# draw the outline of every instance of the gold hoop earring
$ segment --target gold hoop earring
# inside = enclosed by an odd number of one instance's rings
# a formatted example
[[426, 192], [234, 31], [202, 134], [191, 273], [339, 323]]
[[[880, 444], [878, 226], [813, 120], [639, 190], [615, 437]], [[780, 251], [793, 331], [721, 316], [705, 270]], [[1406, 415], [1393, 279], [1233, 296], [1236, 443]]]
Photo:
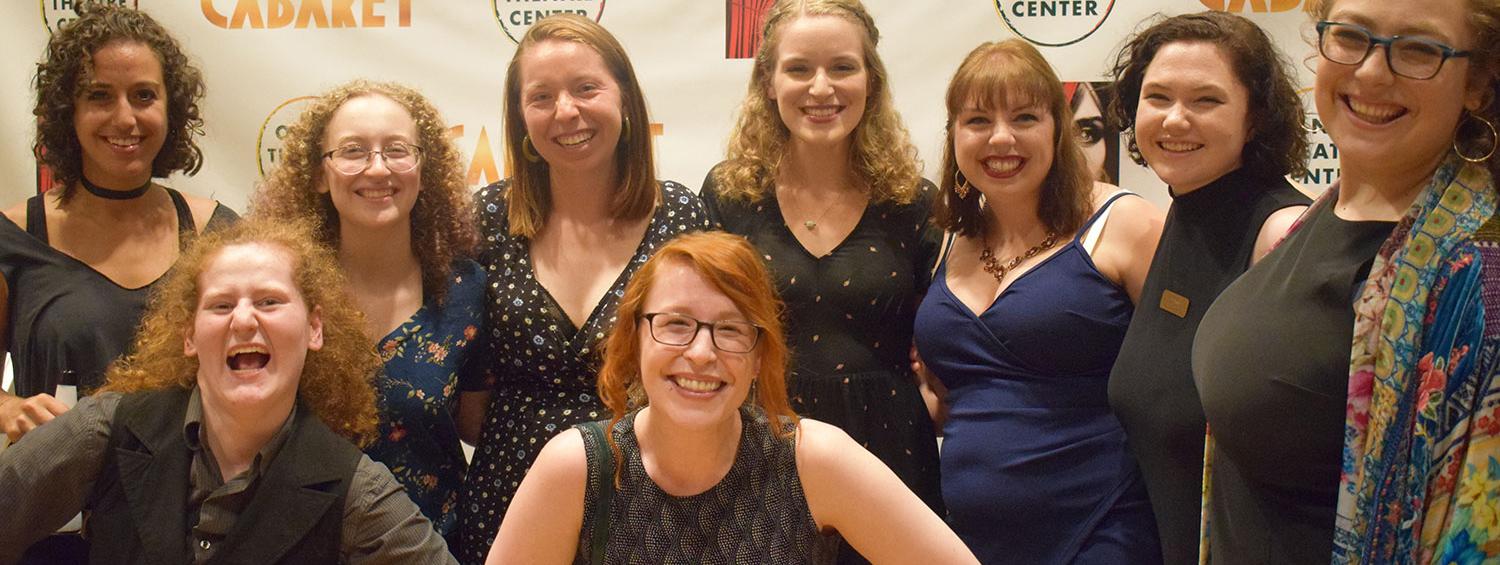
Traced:
[[959, 170], [956, 169], [954, 175], [954, 190], [960, 200], [966, 198], [969, 193], [971, 188], [966, 179]]
[[521, 143], [521, 149], [524, 159], [531, 163], [538, 163], [542, 160], [540, 155], [536, 152], [535, 148], [530, 139], [529, 134], [523, 136], [523, 139]]
[[1498, 144], [1500, 146], [1500, 133], [1497, 133], [1495, 125], [1491, 122], [1470, 112], [1466, 112], [1464, 119], [1460, 121], [1460, 127], [1457, 129], [1462, 130], [1463, 122], [1471, 118], [1480, 122], [1487, 126], [1490, 132], [1490, 147], [1489, 152], [1482, 156], [1475, 158], [1464, 155], [1459, 146], [1459, 142], [1456, 134], [1453, 144], [1453, 148], [1458, 157], [1470, 163], [1482, 163], [1487, 161], [1495, 152]]

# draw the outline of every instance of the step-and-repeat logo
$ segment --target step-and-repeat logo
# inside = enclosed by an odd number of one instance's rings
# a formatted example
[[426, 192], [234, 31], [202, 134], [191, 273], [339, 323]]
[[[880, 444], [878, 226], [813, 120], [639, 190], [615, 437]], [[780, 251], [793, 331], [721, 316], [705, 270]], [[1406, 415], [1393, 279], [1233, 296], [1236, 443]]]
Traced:
[[774, 0], [726, 0], [725, 59], [743, 59], [754, 58], [759, 48], [765, 17], [770, 8], [774, 4]]
[[[43, 23], [50, 33], [58, 30], [59, 26], [71, 19], [76, 18], [77, 14], [74, 9], [81, 0], [39, 0], [40, 12]], [[139, 0], [95, 0], [95, 2], [138, 7]]]
[[280, 163], [282, 156], [283, 141], [291, 124], [296, 120], [314, 98], [310, 96], [302, 96], [289, 99], [275, 107], [264, 120], [257, 135], [256, 149], [259, 174], [264, 177]]
[[411, 27], [413, 0], [201, 0], [201, 10], [206, 20], [217, 27], [228, 29], [268, 29], [291, 28], [299, 29]]
[[1020, 37], [1036, 45], [1054, 47], [1070, 45], [1083, 40], [1099, 29], [1111, 13], [1115, 0], [994, 0], [996, 9], [1006, 25]]
[[1324, 191], [1338, 179], [1340, 171], [1339, 152], [1323, 125], [1316, 111], [1313, 86], [1299, 89], [1306, 112], [1304, 123], [1308, 143], [1307, 176], [1295, 180], [1318, 193]]
[[605, 6], [605, 0], [491, 0], [496, 20], [502, 29], [511, 40], [518, 43], [530, 26], [546, 16], [561, 13], [574, 13], [599, 21]]
[[1303, 0], [1199, 0], [1203, 5], [1211, 10], [1238, 13], [1250, 12], [1254, 13], [1283, 12], [1294, 10], [1301, 6]]

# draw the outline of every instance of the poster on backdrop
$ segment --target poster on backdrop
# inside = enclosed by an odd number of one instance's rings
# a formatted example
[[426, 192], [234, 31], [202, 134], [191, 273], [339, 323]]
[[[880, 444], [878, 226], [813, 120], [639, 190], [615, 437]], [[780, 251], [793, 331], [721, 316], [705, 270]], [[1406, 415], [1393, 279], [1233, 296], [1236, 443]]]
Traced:
[[[518, 40], [535, 21], [554, 13], [578, 13], [600, 22], [618, 37], [630, 55], [647, 97], [656, 136], [659, 176], [696, 187], [712, 165], [721, 159], [736, 109], [743, 98], [769, 0], [111, 0], [148, 11], [172, 31], [204, 71], [209, 90], [203, 104], [205, 165], [197, 176], [168, 178], [167, 184], [242, 208], [261, 178], [277, 163], [281, 137], [313, 94], [356, 77], [397, 81], [418, 87], [440, 107], [465, 158], [468, 183], [477, 188], [505, 177], [502, 100], [504, 75]], [[953, 0], [940, 2], [865, 0], [883, 35], [879, 49], [888, 66], [893, 95], [930, 176], [937, 166], [944, 128], [943, 90], [963, 55], [980, 42], [1018, 37], [1037, 45], [1064, 79], [1097, 175], [1165, 204], [1169, 197], [1155, 175], [1122, 156], [1119, 133], [1095, 113], [1107, 103], [1103, 80], [1111, 58], [1126, 37], [1150, 17], [1213, 9], [1243, 14], [1267, 30], [1295, 64], [1307, 97], [1311, 89], [1309, 23], [1301, 0]], [[0, 28], [0, 128], [21, 134], [0, 153], [0, 199], [12, 203], [49, 186], [51, 178], [30, 152], [34, 130], [32, 76], [49, 35], [73, 16], [73, 0], [18, 0], [7, 3]], [[1319, 192], [1337, 177], [1337, 152], [1314, 115], [1307, 116], [1311, 134], [1309, 175], [1296, 180]]]

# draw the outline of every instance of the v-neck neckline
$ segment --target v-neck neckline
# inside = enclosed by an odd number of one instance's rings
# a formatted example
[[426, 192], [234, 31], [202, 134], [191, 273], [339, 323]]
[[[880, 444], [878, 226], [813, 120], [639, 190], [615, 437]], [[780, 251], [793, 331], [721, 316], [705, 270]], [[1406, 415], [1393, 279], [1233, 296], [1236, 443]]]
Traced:
[[557, 311], [557, 318], [572, 330], [567, 334], [565, 342], [572, 345], [591, 326], [595, 323], [611, 294], [626, 283], [632, 271], [632, 267], [647, 249], [651, 234], [658, 224], [659, 215], [666, 205], [659, 203], [651, 216], [639, 242], [624, 266], [602, 296], [597, 299], [588, 316], [580, 323], [576, 323], [541, 281], [537, 274], [530, 239], [524, 240], [522, 245], [525, 256], [525, 266], [528, 275], [536, 284], [548, 307]]
[[815, 262], [820, 262], [824, 259], [831, 257], [846, 246], [860, 231], [866, 222], [874, 205], [873, 198], [867, 198], [864, 206], [856, 223], [849, 233], [829, 250], [825, 255], [819, 256], [810, 251], [797, 236], [795, 232], [787, 222], [780, 205], [780, 200], [773, 190], [769, 195], [772, 213], [777, 222], [799, 250], [806, 256]]

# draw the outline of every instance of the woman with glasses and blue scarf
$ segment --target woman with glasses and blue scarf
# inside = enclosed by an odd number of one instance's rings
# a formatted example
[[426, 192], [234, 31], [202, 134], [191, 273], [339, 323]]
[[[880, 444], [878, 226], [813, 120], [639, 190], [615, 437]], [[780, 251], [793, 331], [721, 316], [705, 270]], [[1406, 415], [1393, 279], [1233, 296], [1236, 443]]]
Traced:
[[1328, 563], [1463, 563], [1500, 560], [1500, 383], [1495, 383], [1496, 353], [1500, 351], [1500, 227], [1495, 216], [1497, 74], [1500, 70], [1500, 4], [1493, 0], [1315, 0], [1308, 9], [1318, 18], [1316, 108], [1339, 153], [1343, 178], [1310, 208], [1276, 249], [1223, 292], [1205, 316], [1195, 340], [1192, 368], [1211, 432], [1205, 486], [1204, 556], [1216, 563]]
[[312, 222], [319, 242], [332, 248], [348, 280], [350, 296], [364, 315], [364, 332], [375, 345], [385, 365], [374, 381], [379, 412], [378, 434], [365, 451], [376, 461], [386, 464], [439, 533], [454, 541], [457, 529], [458, 493], [466, 470], [456, 418], [460, 375], [476, 370], [476, 343], [484, 312], [484, 277], [479, 265], [468, 257], [477, 239], [460, 154], [447, 138], [448, 129], [435, 107], [420, 93], [403, 85], [356, 80], [328, 91], [312, 101], [285, 137], [282, 161], [252, 202], [253, 215]]

